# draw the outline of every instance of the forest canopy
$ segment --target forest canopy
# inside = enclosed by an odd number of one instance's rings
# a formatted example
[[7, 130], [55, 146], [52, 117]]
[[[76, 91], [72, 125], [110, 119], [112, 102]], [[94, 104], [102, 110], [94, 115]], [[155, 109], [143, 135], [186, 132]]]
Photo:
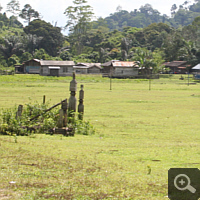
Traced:
[[[146, 55], [147, 59], [157, 66], [166, 61], [180, 60], [187, 61], [191, 66], [200, 62], [200, 0], [196, 0], [192, 5], [186, 1], [181, 5], [173, 4], [171, 8], [171, 16], [161, 15], [159, 11], [153, 8], [150, 4], [146, 4], [138, 9], [129, 12], [118, 6], [115, 12], [104, 18], [100, 17], [94, 20], [93, 8], [88, 4], [86, 0], [73, 0], [73, 6], [66, 7], [64, 14], [66, 17], [66, 24], [65, 28], [68, 29], [68, 35], [63, 35], [62, 28], [42, 20], [39, 12], [34, 9], [30, 4], [26, 4], [20, 11], [20, 6], [18, 0], [12, 0], [7, 5], [7, 11], [3, 13], [0, 5], [0, 67], [8, 67], [35, 58], [47, 60], [73, 60], [76, 62], [105, 62], [111, 60], [140, 60], [139, 55]], [[22, 24], [19, 20], [20, 18], [26, 21], [26, 25]], [[11, 17], [7, 17], [7, 13], [11, 13]]]

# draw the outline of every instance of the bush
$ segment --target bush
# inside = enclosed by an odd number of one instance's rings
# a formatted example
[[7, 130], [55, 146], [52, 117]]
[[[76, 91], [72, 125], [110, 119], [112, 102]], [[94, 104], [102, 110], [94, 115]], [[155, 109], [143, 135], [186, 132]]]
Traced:
[[[47, 108], [48, 104], [41, 104], [41, 105], [36, 102], [36, 103], [32, 104], [30, 103], [25, 105], [23, 109], [22, 116], [20, 117], [16, 117], [17, 110], [18, 110], [17, 106], [11, 109], [2, 109], [0, 113], [0, 133], [3, 134], [7, 134], [11, 135], [15, 134], [20, 135], [28, 135], [33, 132], [38, 132], [52, 128], [56, 123], [56, 113], [55, 115], [56, 109], [49, 111], [51, 112], [45, 113], [45, 111]], [[36, 119], [31, 121], [30, 119], [35, 116], [40, 114], [41, 116]], [[47, 123], [51, 121], [55, 122], [53, 123]]]
[[[54, 128], [57, 127], [59, 109], [61, 109], [58, 107], [53, 109], [47, 112], [45, 111], [50, 107], [49, 103], [43, 104], [39, 104], [40, 103], [36, 102], [33, 104], [29, 103], [24, 106], [23, 109], [22, 115], [19, 117], [15, 117], [18, 109], [16, 105], [14, 108], [8, 109], [4, 109], [0, 110], [0, 134], [9, 135], [29, 135], [33, 133], [45, 133]], [[92, 125], [88, 122], [83, 121], [78, 119], [77, 118], [75, 113], [71, 113], [69, 114], [74, 117], [72, 117], [68, 116], [68, 127], [73, 129], [76, 134], [88, 135], [96, 133]], [[33, 120], [32, 119], [30, 119], [38, 115], [41, 115]]]

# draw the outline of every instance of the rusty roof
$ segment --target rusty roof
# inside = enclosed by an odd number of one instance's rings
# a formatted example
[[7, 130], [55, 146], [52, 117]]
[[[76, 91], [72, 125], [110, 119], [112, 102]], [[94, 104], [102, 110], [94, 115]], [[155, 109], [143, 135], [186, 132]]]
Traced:
[[136, 63], [132, 61], [115, 61], [117, 62], [113, 62], [113, 67], [132, 67], [136, 65]]
[[137, 63], [134, 61], [123, 61], [114, 60], [107, 62], [101, 65], [103, 66], [107, 66], [120, 67], [138, 67]]

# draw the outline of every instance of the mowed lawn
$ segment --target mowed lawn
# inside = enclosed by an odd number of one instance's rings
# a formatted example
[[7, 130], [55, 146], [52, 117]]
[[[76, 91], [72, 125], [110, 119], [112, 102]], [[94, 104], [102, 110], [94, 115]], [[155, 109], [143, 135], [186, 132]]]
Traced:
[[[184, 80], [179, 80], [180, 75], [173, 75], [151, 81], [151, 90], [149, 90], [149, 80], [117, 79], [112, 79], [112, 90], [110, 90], [110, 79], [97, 76], [87, 76], [79, 75], [76, 77], [78, 84], [77, 99], [81, 84], [84, 84], [85, 97], [84, 101], [85, 109], [84, 120], [89, 121], [96, 129], [95, 135], [90, 136], [76, 135], [72, 137], [64, 137], [60, 135], [51, 135], [39, 134], [15, 138], [11, 136], [0, 136], [0, 199], [75, 199], [79, 200], [108, 199], [146, 199], [151, 200], [156, 199], [161, 200], [167, 199], [168, 175], [168, 170], [175, 167], [188, 168], [200, 168], [200, 83], [187, 85], [188, 81], [186, 75]], [[15, 105], [38, 101], [42, 103], [43, 95], [47, 95], [45, 99], [53, 105], [70, 96], [69, 89], [70, 77], [42, 77], [38, 75], [16, 75], [12, 76], [0, 76], [0, 107], [9, 108]]]

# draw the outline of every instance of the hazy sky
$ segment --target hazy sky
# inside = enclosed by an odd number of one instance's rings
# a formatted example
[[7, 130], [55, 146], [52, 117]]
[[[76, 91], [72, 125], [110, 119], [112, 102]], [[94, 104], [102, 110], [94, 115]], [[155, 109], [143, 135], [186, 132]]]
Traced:
[[[166, 14], [170, 17], [170, 10], [172, 5], [175, 4], [178, 6], [184, 3], [187, 0], [164, 0], [166, 1], [160, 0], [139, 0], [141, 1], [135, 0], [87, 0], [88, 4], [92, 7], [96, 17], [106, 17], [115, 12], [117, 7], [120, 5], [121, 6], [123, 10], [132, 11], [135, 9], [138, 9], [146, 4], [151, 4], [153, 8], [158, 10], [161, 14]], [[73, 5], [73, 0], [19, 0], [20, 5], [20, 9], [22, 9], [23, 8], [25, 4], [29, 4], [33, 7], [32, 8], [39, 12], [43, 17], [42, 19], [54, 25], [56, 21], [57, 22], [57, 26], [63, 27], [66, 23], [67, 19], [65, 15], [63, 14], [66, 8]], [[0, 0], [0, 3], [3, 8], [3, 11], [6, 11], [7, 5], [11, 0]], [[195, 0], [190, 0], [192, 4]]]

